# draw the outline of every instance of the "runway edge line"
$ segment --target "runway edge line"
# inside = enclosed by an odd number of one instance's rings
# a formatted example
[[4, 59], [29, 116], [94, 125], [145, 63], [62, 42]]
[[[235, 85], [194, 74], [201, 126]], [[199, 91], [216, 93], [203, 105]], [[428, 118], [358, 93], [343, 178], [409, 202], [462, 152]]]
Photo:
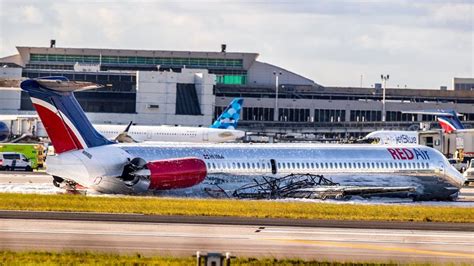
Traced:
[[149, 223], [172, 223], [195, 224], [234, 225], [269, 226], [288, 226], [311, 227], [346, 228], [371, 229], [388, 229], [411, 230], [431, 230], [454, 231], [465, 231], [474, 232], [474, 223], [449, 223], [427, 222], [410, 222], [388, 221], [361, 221], [339, 220], [323, 220], [301, 219], [267, 218], [255, 218], [222, 216], [175, 216], [132, 214], [103, 213], [81, 212], [65, 212], [31, 211], [16, 211], [0, 210], [0, 219], [26, 219], [51, 220], [90, 221], [126, 222]]

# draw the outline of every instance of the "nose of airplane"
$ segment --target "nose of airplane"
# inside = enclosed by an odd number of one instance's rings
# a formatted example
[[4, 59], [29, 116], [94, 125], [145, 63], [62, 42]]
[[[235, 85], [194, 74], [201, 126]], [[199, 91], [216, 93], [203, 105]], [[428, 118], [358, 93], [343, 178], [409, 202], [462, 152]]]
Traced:
[[0, 141], [2, 141], [6, 140], [9, 136], [9, 132], [10, 133], [8, 126], [5, 123], [1, 122], [0, 123]]
[[461, 188], [464, 184], [466, 180], [466, 178], [457, 170], [452, 166], [449, 163], [446, 168], [446, 176], [450, 182], [451, 183], [457, 187]]

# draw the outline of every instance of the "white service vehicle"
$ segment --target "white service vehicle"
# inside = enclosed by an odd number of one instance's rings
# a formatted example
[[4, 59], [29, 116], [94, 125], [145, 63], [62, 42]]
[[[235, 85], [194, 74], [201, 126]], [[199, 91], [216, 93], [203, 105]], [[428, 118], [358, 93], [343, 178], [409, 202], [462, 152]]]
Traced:
[[13, 171], [17, 169], [22, 169], [26, 171], [32, 171], [32, 167], [30, 161], [24, 154], [15, 152], [0, 152], [0, 170], [4, 170], [8, 171], [11, 170]]
[[463, 174], [466, 179], [466, 180], [465, 184], [467, 185], [474, 184], [474, 159], [472, 159], [468, 164], [466, 171], [465, 170]]
[[469, 162], [464, 162], [456, 158], [449, 158], [448, 160], [451, 165], [457, 170], [462, 173], [466, 170], [468, 163]]

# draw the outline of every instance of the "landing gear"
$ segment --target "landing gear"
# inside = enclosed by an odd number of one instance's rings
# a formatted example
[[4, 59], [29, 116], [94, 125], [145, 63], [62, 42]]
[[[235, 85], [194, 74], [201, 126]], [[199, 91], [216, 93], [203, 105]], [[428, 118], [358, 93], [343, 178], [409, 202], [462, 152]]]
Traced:
[[67, 194], [72, 194], [77, 195], [75, 194], [85, 195], [86, 191], [83, 189], [86, 189], [79, 184], [75, 182], [70, 180], [66, 180], [62, 178], [57, 176], [53, 176], [53, 184], [54, 186], [59, 188], [64, 189]]

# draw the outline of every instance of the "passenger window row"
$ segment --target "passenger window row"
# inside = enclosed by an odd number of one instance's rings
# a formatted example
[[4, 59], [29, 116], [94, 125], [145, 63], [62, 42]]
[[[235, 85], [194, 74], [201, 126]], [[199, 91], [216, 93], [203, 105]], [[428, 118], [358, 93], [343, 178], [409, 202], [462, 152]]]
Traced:
[[[197, 134], [195, 133], [183, 133], [181, 134], [169, 132], [170, 133], [162, 132], [155, 132], [154, 135], [171, 135], [175, 136], [179, 135], [190, 136], [197, 136]], [[118, 135], [120, 133], [116, 131], [112, 131], [106, 130], [105, 131], [101, 131], [105, 134], [114, 134]], [[148, 133], [146, 132], [133, 132], [130, 134], [145, 135]]]
[[[312, 162], [278, 162], [276, 165], [279, 170], [316, 170], [355, 169], [363, 169], [367, 170], [374, 169], [388, 169], [392, 170], [401, 169], [429, 169], [429, 162], [326, 162], [322, 163]], [[217, 170], [236, 169], [241, 170], [252, 169], [259, 170], [268, 168], [269, 169], [271, 168], [271, 164], [262, 162], [227, 162], [207, 162], [207, 168], [211, 170]]]
[[240, 169], [238, 170], [245, 169], [256, 169], [254, 170], [262, 169], [264, 170], [268, 168], [271, 168], [270, 163], [258, 162], [230, 162], [226, 161], [228, 162], [206, 162], [207, 168], [211, 170], [217, 170], [215, 169], [223, 170], [230, 169], [228, 170], [235, 169]]

